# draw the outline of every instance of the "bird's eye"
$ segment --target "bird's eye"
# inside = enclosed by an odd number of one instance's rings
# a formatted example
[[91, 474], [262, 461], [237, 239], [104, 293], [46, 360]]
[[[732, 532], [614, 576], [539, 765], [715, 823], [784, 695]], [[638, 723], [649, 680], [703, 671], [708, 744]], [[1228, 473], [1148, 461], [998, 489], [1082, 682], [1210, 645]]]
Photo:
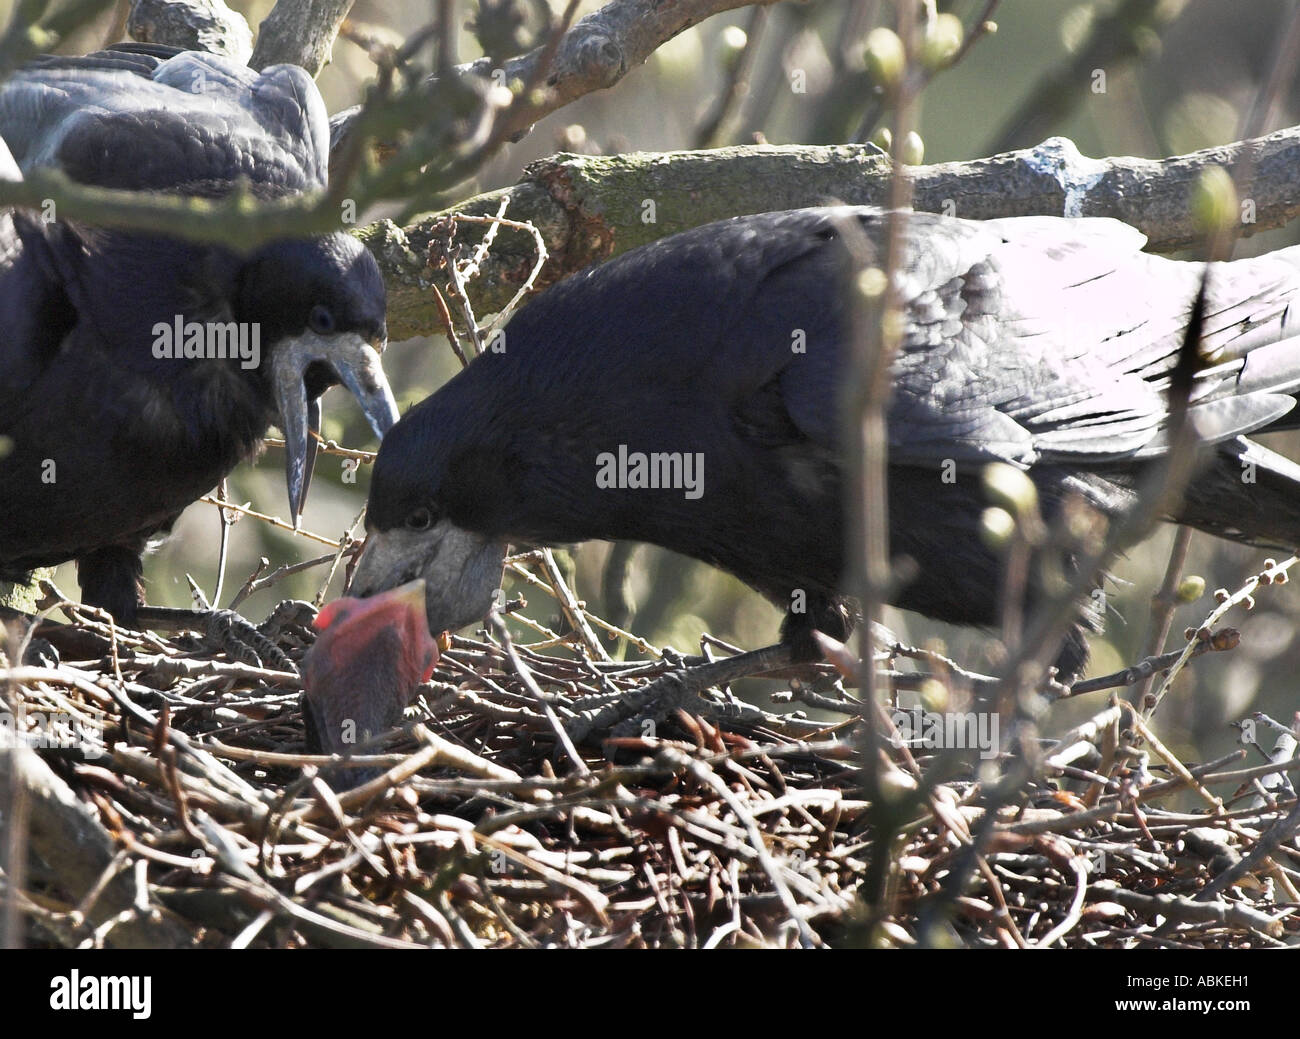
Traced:
[[318, 304], [312, 307], [309, 317], [309, 324], [311, 329], [318, 334], [329, 334], [335, 330], [335, 321], [332, 312], [325, 306]]
[[426, 530], [433, 524], [433, 516], [431, 510], [425, 507], [419, 507], [409, 514], [405, 522], [407, 529], [415, 531], [421, 531]]

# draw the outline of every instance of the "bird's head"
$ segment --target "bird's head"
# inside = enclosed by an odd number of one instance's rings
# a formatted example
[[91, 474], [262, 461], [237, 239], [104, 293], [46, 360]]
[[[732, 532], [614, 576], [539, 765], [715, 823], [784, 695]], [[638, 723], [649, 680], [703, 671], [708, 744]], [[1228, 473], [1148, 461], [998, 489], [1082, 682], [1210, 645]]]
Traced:
[[286, 472], [292, 517], [297, 522], [310, 480], [316, 449], [316, 439], [309, 434], [320, 427], [319, 397], [331, 384], [342, 383], [356, 397], [376, 435], [382, 438], [398, 419], [396, 405], [379, 360], [386, 343], [386, 292], [378, 265], [363, 245], [351, 235], [338, 232], [311, 238], [274, 242], [257, 251], [242, 267], [237, 300], [240, 319], [260, 325], [262, 342], [267, 345], [269, 378], [286, 444]]
[[511, 462], [495, 450], [485, 449], [464, 427], [474, 422], [474, 412], [456, 393], [480, 361], [410, 412], [386, 435], [375, 464], [367, 509], [367, 538], [350, 590], [363, 598], [423, 577], [425, 583], [427, 620], [431, 632], [454, 631], [484, 618], [500, 583], [509, 522], [504, 515], [519, 477]]
[[[413, 701], [420, 683], [428, 680], [440, 654], [428, 632], [424, 608], [424, 589], [418, 581], [364, 601], [351, 598], [338, 599], [323, 608], [313, 625], [319, 634], [302, 662], [304, 718], [309, 752], [349, 754], [359, 745], [401, 723], [404, 709]], [[347, 787], [366, 776], [353, 772], [342, 775], [338, 785]]]

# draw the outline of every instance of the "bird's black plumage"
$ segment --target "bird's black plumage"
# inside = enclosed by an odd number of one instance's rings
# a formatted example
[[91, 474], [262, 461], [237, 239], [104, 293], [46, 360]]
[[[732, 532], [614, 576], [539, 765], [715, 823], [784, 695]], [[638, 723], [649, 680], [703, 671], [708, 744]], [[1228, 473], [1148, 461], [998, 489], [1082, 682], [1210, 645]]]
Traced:
[[[355, 238], [343, 233], [272, 243], [247, 254], [158, 235], [104, 230], [14, 210], [0, 215], [0, 436], [10, 447], [0, 458], [0, 578], [17, 579], [34, 567], [77, 559], [84, 598], [129, 623], [136, 617], [141, 552], [150, 537], [169, 528], [179, 512], [257, 450], [270, 422], [279, 423], [290, 442], [289, 479], [295, 517], [310, 476], [314, 447], [306, 430], [320, 421], [316, 398], [335, 380], [349, 385], [379, 433], [396, 420], [395, 407], [377, 360], [385, 339], [385, 288], [375, 262]], [[0, 87], [0, 134], [12, 154], [8, 177], [50, 166], [87, 185], [218, 198], [241, 184], [262, 198], [325, 187], [329, 129], [322, 100], [306, 71], [281, 65], [259, 73], [214, 55], [137, 46], [76, 58], [47, 58], [21, 70]], [[177, 356], [183, 335], [160, 347], [160, 332], [203, 329], [205, 356]], [[244, 334], [245, 355], [232, 357], [235, 334]]]
[[[501, 353], [486, 353], [401, 420], [385, 439], [376, 464], [367, 515], [371, 534], [354, 586], [363, 594], [423, 575], [433, 627], [468, 624], [485, 610], [503, 543], [625, 539], [653, 542], [730, 570], [787, 610], [786, 637], [807, 654], [813, 628], [844, 634], [842, 472], [839, 413], [848, 348], [846, 223], [880, 246], [885, 218], [876, 210], [841, 208], [769, 213], [708, 225], [636, 250], [548, 289], [510, 321]], [[1173, 369], [1204, 268], [1141, 253], [1142, 235], [1116, 221], [1023, 218], [980, 223], [910, 213], [901, 281], [906, 330], [894, 368], [888, 427], [890, 548], [915, 564], [895, 603], [947, 621], [987, 625], [997, 619], [1001, 556], [981, 538], [982, 469], [997, 460], [1028, 471], [1049, 514], [1074, 493], [1113, 516], [1129, 506], [1142, 468], [1165, 451], [1169, 417], [1165, 382]], [[1241, 436], [1284, 421], [1300, 383], [1300, 342], [1290, 342], [1300, 273], [1292, 252], [1216, 266], [1211, 275], [1202, 348], [1208, 360], [1195, 381], [1190, 414], [1217, 452], [1176, 519], [1244, 540], [1300, 541], [1300, 469]], [[603, 486], [598, 474], [619, 451], [702, 459], [702, 491]], [[1079, 664], [1082, 618], [1065, 663]], [[1243, 458], [1257, 463], [1256, 482], [1242, 482]]]

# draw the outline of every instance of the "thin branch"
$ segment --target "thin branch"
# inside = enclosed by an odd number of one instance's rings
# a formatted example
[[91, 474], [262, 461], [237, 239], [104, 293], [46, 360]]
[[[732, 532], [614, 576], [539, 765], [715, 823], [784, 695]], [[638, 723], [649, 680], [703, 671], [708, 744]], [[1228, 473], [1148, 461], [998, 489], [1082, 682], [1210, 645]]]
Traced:
[[[650, 0], [614, 0], [578, 21], [561, 38], [505, 63], [497, 70], [489, 57], [456, 67], [457, 77], [473, 76], [520, 84], [538, 84], [541, 88], [520, 96], [510, 110], [507, 133], [521, 133], [547, 115], [592, 92], [613, 87], [665, 43], [683, 31], [713, 15], [752, 5], [753, 0], [682, 0], [671, 5]], [[352, 109], [333, 118], [336, 136], [347, 133], [358, 109]], [[540, 69], [545, 69], [545, 82], [540, 84]]]

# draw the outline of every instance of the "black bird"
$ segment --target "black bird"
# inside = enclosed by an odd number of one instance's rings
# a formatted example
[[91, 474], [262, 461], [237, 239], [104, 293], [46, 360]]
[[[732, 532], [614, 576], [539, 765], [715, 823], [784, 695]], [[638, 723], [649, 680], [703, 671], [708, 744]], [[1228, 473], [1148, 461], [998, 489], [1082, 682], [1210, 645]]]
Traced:
[[[782, 637], [800, 658], [814, 655], [813, 628], [843, 638], [852, 622], [843, 588], [843, 469], [837, 417], [847, 359], [849, 264], [842, 232], [851, 221], [879, 248], [886, 220], [877, 209], [837, 208], [770, 213], [715, 223], [661, 240], [567, 279], [535, 298], [507, 326], [503, 352], [485, 354], [402, 418], [382, 443], [370, 490], [367, 543], [352, 588], [362, 596], [423, 576], [431, 629], [456, 628], [482, 617], [497, 583], [505, 543], [622, 539], [652, 542], [729, 570], [788, 611]], [[982, 470], [993, 461], [1027, 471], [1049, 516], [1072, 494], [1115, 516], [1132, 505], [1139, 476], [1167, 447], [1169, 382], [1205, 267], [1142, 253], [1143, 235], [1118, 221], [1032, 217], [979, 222], [909, 213], [901, 280], [906, 322], [888, 419], [888, 506], [892, 552], [911, 559], [913, 575], [892, 597], [896, 605], [947, 621], [984, 626], [997, 621], [1002, 556], [981, 537]], [[1240, 435], [1285, 424], [1300, 383], [1300, 346], [1291, 307], [1300, 286], [1300, 249], [1215, 266], [1210, 274], [1200, 369], [1189, 414], [1215, 454], [1173, 519], [1242, 541], [1300, 542], [1300, 468]], [[1090, 618], [1082, 613], [1060, 662], [1068, 672], [1083, 664]], [[634, 486], [655, 468], [664, 487]]]
[[[296, 523], [311, 475], [321, 392], [339, 380], [357, 397], [378, 436], [397, 420], [395, 404], [378, 359], [386, 341], [385, 289], [376, 262], [357, 240], [344, 232], [272, 243], [247, 254], [153, 234], [112, 231], [13, 210], [0, 215], [0, 445], [0, 556], [0, 579], [20, 580], [33, 568], [76, 559], [83, 598], [130, 625], [140, 617], [141, 554], [150, 538], [169, 529], [182, 510], [253, 454], [273, 421], [286, 433], [290, 508]], [[323, 101], [307, 72], [284, 64], [259, 73], [215, 55], [136, 44], [82, 57], [48, 57], [18, 72], [0, 87], [0, 133], [13, 155], [4, 176], [53, 167], [85, 185], [209, 198], [222, 197], [241, 185], [261, 199], [325, 188], [330, 130]]]

